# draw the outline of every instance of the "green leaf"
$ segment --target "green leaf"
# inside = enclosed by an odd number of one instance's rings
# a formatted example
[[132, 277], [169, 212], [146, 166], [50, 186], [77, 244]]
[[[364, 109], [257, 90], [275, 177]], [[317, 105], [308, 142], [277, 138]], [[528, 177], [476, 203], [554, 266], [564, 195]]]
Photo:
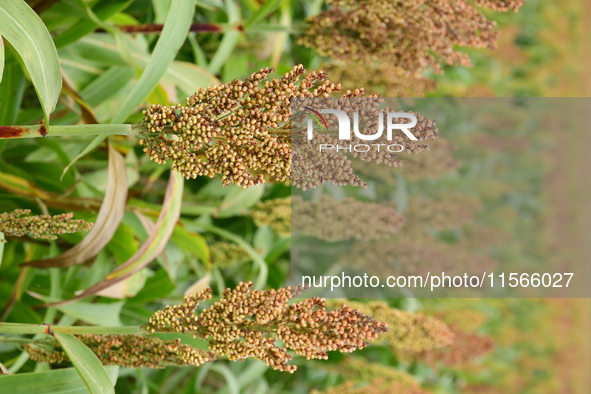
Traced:
[[121, 123], [145, 100], [155, 88], [171, 63], [172, 63], [178, 51], [184, 42], [188, 34], [191, 23], [193, 19], [195, 5], [194, 0], [173, 0], [160, 37], [155, 47], [151, 57], [139, 80], [130, 93], [127, 100], [121, 106], [121, 108], [111, 123]]
[[225, 197], [216, 216], [221, 217], [229, 217], [238, 215], [247, 211], [247, 209], [259, 202], [264, 192], [264, 184], [243, 189], [237, 186], [230, 186], [230, 190]]
[[4, 70], [5, 57], [4, 50], [4, 43], [2, 38], [0, 35], [0, 83], [1, 83]]
[[[216, 52], [211, 60], [207, 69], [213, 74], [218, 74], [222, 67], [232, 54], [241, 34], [239, 31], [233, 29], [225, 33]], [[225, 3], [230, 25], [237, 26], [240, 22], [241, 16], [240, 9], [234, 0], [226, 0]]]
[[181, 174], [175, 171], [171, 171], [169, 180], [161, 212], [153, 230], [146, 241], [141, 246], [139, 250], [126, 262], [118, 267], [101, 282], [91, 287], [75, 297], [69, 300], [63, 301], [53, 304], [48, 304], [48, 306], [59, 305], [66, 303], [73, 302], [97, 293], [97, 292], [123, 280], [124, 280], [145, 267], [159, 255], [164, 249], [179, 219], [183, 193], [184, 179]]
[[281, 3], [286, 0], [266, 0], [258, 10], [245, 21], [244, 26], [246, 28], [251, 26], [277, 9]]
[[[120, 315], [124, 302], [109, 303], [93, 303], [77, 302], [64, 305], [59, 305], [54, 308], [65, 314], [90, 324], [100, 326], [113, 326], [111, 327], [121, 326]], [[37, 295], [34, 296], [48, 303], [53, 302], [59, 302], [59, 300], [51, 297], [45, 297]]]
[[114, 386], [105, 369], [95, 354], [74, 336], [70, 334], [56, 334], [54, 335], [61, 345], [91, 394], [115, 394]]
[[60, 66], [57, 51], [49, 32], [37, 14], [22, 0], [3, 0], [0, 4], [0, 34], [9, 41], [22, 58], [29, 73], [45, 114], [46, 122], [55, 108], [59, 97], [62, 81], [60, 71]]
[[[0, 388], [7, 390], [2, 392], [13, 394], [88, 394], [88, 389], [75, 368], [67, 368], [35, 373], [27, 373], [12, 375], [0, 376]], [[113, 386], [116, 383], [119, 367], [117, 366], [104, 367]]]
[[210, 251], [204, 238], [199, 234], [191, 232], [180, 226], [176, 226], [171, 237], [171, 241], [184, 251], [199, 257], [203, 263], [209, 266], [210, 264]]
[[7, 61], [12, 59], [7, 58], [6, 61], [3, 74], [4, 75], [2, 83], [0, 85], [0, 108], [0, 125], [11, 125], [16, 124], [18, 112], [20, 108], [25, 86], [25, 76], [16, 61]]
[[[55, 39], [55, 44], [57, 48], [61, 48], [76, 41], [82, 37], [94, 31], [98, 25], [93, 20], [83, 19], [74, 24], [60, 34]], [[106, 20], [112, 15], [125, 9], [128, 5], [132, 3], [132, 0], [125, 1], [123, 2], [119, 0], [107, 0], [103, 1], [99, 1], [92, 10], [97, 17], [101, 20]]]
[[216, 372], [222, 375], [226, 381], [227, 385], [226, 384], [226, 389], [232, 394], [240, 394], [240, 386], [236, 377], [232, 371], [225, 365], [216, 363], [216, 364], [212, 365], [211, 370]]

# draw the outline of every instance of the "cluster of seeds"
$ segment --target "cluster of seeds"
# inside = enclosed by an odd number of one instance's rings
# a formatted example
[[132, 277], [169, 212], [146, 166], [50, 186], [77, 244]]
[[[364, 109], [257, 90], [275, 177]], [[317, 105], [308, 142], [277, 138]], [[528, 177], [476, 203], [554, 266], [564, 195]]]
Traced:
[[291, 235], [291, 197], [284, 198], [280, 198], [263, 201], [257, 204], [250, 212], [252, 218], [255, 224], [259, 227], [261, 227], [269, 225], [279, 236], [288, 237]]
[[[153, 315], [145, 327], [150, 332], [176, 332], [189, 333], [209, 341], [209, 350], [217, 356], [224, 356], [232, 360], [244, 360], [248, 358], [257, 358], [276, 370], [294, 372], [296, 367], [287, 363], [293, 358], [287, 353], [288, 349], [309, 359], [327, 359], [327, 351], [351, 352], [365, 347], [382, 333], [387, 332], [387, 325], [346, 306], [336, 310], [328, 311], [325, 307], [326, 300], [318, 298], [311, 298], [288, 304], [302, 289], [289, 287], [281, 289], [260, 291], [251, 289], [253, 283], [241, 283], [234, 289], [227, 289], [223, 294], [223, 298], [196, 315], [195, 310], [199, 303], [211, 298], [211, 290], [207, 289], [197, 294], [186, 297], [184, 303], [176, 306], [169, 306]], [[279, 347], [277, 341], [282, 342], [284, 347]]]
[[497, 11], [506, 12], [511, 10], [516, 12], [525, 2], [525, 0], [476, 0], [475, 2], [477, 6], [488, 8]]
[[[103, 365], [117, 365], [132, 368], [164, 368], [168, 366], [198, 366], [212, 360], [214, 355], [212, 353], [197, 349], [180, 343], [180, 339], [165, 341], [156, 337], [140, 335], [82, 335], [77, 338], [95, 353]], [[50, 344], [25, 344], [25, 348], [33, 360], [39, 362], [57, 364], [67, 361], [68, 357], [56, 339]]]
[[464, 226], [474, 221], [477, 213], [481, 208], [479, 200], [476, 197], [453, 192], [446, 192], [437, 198], [429, 197], [423, 195], [412, 198], [409, 203], [405, 215], [410, 223], [416, 224], [421, 226], [426, 225], [436, 230], [448, 230]]
[[0, 232], [12, 236], [20, 237], [28, 235], [34, 238], [52, 240], [58, 239], [56, 235], [67, 233], [71, 233], [89, 230], [93, 224], [80, 220], [72, 220], [74, 213], [66, 213], [53, 216], [49, 215], [43, 215], [29, 216], [31, 211], [27, 209], [18, 209], [12, 212], [0, 214]]
[[370, 275], [381, 277], [386, 273], [390, 275], [420, 275], [428, 271], [441, 271], [451, 274], [468, 274], [486, 271], [492, 271], [496, 265], [496, 261], [489, 256], [474, 252], [458, 244], [449, 244], [443, 241], [435, 239], [427, 232], [413, 225], [412, 232], [404, 230], [404, 234], [397, 235], [390, 239], [363, 241], [356, 241], [350, 250], [345, 251], [339, 258], [339, 263], [346, 267], [358, 268], [366, 271]]
[[439, 138], [430, 144], [430, 153], [421, 155], [408, 155], [405, 159], [405, 166], [393, 169], [389, 167], [379, 166], [374, 163], [359, 161], [353, 161], [352, 165], [354, 172], [365, 178], [378, 180], [384, 184], [391, 185], [395, 184], [396, 175], [402, 175], [405, 180], [413, 182], [419, 181], [425, 179], [439, 179], [447, 174], [452, 173], [461, 167], [461, 163], [451, 155], [455, 148], [445, 139]]
[[186, 105], [169, 106], [155, 105], [144, 111], [144, 119], [148, 132], [141, 141], [148, 156], [157, 163], [172, 161], [174, 169], [180, 172], [187, 178], [220, 175], [224, 185], [235, 184], [243, 188], [264, 183], [266, 178], [279, 182], [287, 180], [291, 173], [291, 154], [289, 122], [290, 118], [290, 99], [297, 97], [327, 97], [330, 93], [340, 90], [340, 86], [326, 80], [326, 74], [313, 72], [306, 75], [300, 83], [296, 84], [306, 71], [303, 66], [297, 65], [280, 79], [266, 80], [273, 69], [266, 68], [254, 73], [246, 81], [236, 80], [223, 84], [201, 89], [186, 100]]
[[404, 217], [399, 214], [393, 206], [376, 203], [363, 202], [350, 197], [340, 200], [328, 195], [323, 195], [316, 201], [305, 201], [299, 196], [292, 197], [293, 207], [293, 227], [295, 232], [301, 235], [313, 237], [331, 242], [353, 239], [365, 240], [380, 239], [386, 238], [399, 231], [406, 221]]
[[385, 379], [377, 379], [373, 381], [361, 383], [349, 380], [340, 385], [331, 388], [322, 392], [316, 390], [312, 391], [312, 394], [389, 394], [393, 393], [400, 394], [430, 394], [421, 388], [417, 384], [410, 386], [402, 383], [389, 381]]
[[[428, 394], [421, 389], [419, 384], [412, 375], [405, 371], [386, 365], [373, 362], [369, 362], [362, 358], [348, 357], [336, 366], [324, 366], [327, 370], [337, 372], [345, 379], [345, 383], [322, 393], [325, 394], [331, 394], [354, 393], [358, 394], [373, 393], [381, 393], [388, 394], [392, 393], [409, 394]], [[321, 394], [318, 390], [311, 393]], [[388, 392], [387, 389], [393, 389]]]
[[245, 263], [252, 260], [252, 257], [241, 247], [235, 243], [225, 242], [215, 242], [210, 248], [210, 252], [211, 260], [215, 266], [222, 269], [229, 268], [233, 266]]
[[[297, 40], [299, 44], [316, 49], [320, 55], [350, 63], [356, 63], [369, 68], [381, 68], [383, 64], [393, 64], [391, 73], [399, 79], [416, 80], [420, 85], [423, 78], [422, 74], [429, 69], [441, 72], [442, 64], [472, 66], [468, 55], [458, 51], [456, 47], [494, 48], [499, 34], [494, 30], [495, 22], [489, 21], [471, 2], [464, 0], [402, 0], [398, 1], [382, 0], [327, 0], [332, 7], [318, 15], [308, 18], [309, 27], [305, 34]], [[517, 10], [525, 0], [477, 0], [476, 5], [500, 11]], [[368, 73], [367, 68], [362, 74]]]
[[[448, 346], [454, 342], [454, 335], [448, 326], [439, 320], [422, 314], [405, 311], [390, 307], [385, 302], [377, 301], [373, 301], [366, 304], [358, 302], [350, 302], [349, 300], [348, 305], [358, 309], [363, 313], [370, 314], [375, 318], [388, 323], [389, 331], [380, 337], [380, 342], [386, 343], [395, 351], [408, 351], [413, 353], [436, 349]], [[342, 300], [332, 300], [331, 305], [336, 306], [343, 302]]]
[[481, 357], [491, 352], [494, 347], [494, 343], [492, 339], [486, 336], [461, 330], [453, 326], [449, 326], [454, 335], [454, 340], [451, 345], [437, 349], [427, 350], [416, 353], [414, 352], [402, 352], [398, 355], [404, 360], [418, 360], [434, 367], [441, 365], [448, 366], [464, 366]]
[[346, 86], [363, 86], [385, 97], [418, 97], [423, 95], [427, 91], [434, 90], [437, 86], [436, 82], [421, 75], [414, 73], [409, 73], [396, 65], [389, 62], [367, 62], [359, 63], [340, 60], [333, 60], [322, 65], [323, 70], [330, 74], [333, 79], [339, 81]]

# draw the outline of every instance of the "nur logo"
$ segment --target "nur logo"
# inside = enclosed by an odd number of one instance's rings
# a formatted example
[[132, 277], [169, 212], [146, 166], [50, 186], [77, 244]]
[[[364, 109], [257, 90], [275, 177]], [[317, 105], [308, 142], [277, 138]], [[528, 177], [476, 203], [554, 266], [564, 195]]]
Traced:
[[[384, 112], [379, 112], [378, 125], [378, 130], [373, 134], [367, 135], [362, 133], [359, 129], [359, 116], [358, 112], [353, 112], [353, 131], [356, 137], [362, 140], [369, 141], [379, 139], [386, 128], [387, 139], [392, 141], [392, 134], [393, 130], [400, 130], [411, 140], [415, 141], [419, 140], [409, 131], [417, 124], [417, 119], [414, 114], [402, 112], [387, 112], [386, 125], [384, 125]], [[312, 141], [314, 132], [313, 127], [313, 120], [328, 131], [328, 124], [322, 114], [332, 114], [336, 116], [338, 120], [339, 130], [339, 140], [351, 140], [351, 122], [346, 112], [344, 111], [332, 109], [321, 109], [317, 111], [307, 107], [303, 107], [311, 113], [312, 119], [307, 119], [307, 139]], [[402, 119], [400, 118], [410, 119], [411, 123], [393, 123], [394, 119]]]

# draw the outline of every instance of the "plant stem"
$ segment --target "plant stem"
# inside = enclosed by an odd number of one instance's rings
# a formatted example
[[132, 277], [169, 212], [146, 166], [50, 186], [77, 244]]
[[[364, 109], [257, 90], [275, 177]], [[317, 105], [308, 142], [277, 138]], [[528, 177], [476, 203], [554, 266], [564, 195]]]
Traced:
[[34, 138], [50, 136], [78, 136], [82, 135], [87, 136], [110, 135], [138, 135], [143, 129], [141, 125], [123, 124], [100, 124], [78, 125], [55, 125], [47, 126], [41, 124], [39, 125], [13, 126], [0, 126], [0, 139], [21, 138]]
[[119, 335], [134, 334], [146, 334], [146, 331], [140, 326], [105, 327], [97, 326], [69, 326], [47, 325], [22, 324], [12, 323], [0, 323], [0, 333], [21, 334], [46, 334], [57, 333], [81, 335], [86, 334], [106, 335], [111, 334]]

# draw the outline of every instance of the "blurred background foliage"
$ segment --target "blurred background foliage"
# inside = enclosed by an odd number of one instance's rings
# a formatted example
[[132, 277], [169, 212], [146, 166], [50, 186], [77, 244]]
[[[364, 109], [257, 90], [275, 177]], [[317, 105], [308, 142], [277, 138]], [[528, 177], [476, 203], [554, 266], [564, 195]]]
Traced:
[[[250, 279], [265, 289], [282, 287], [289, 277], [290, 239], [281, 225], [256, 215], [274, 200], [291, 196], [289, 184], [268, 184], [251, 188], [221, 187], [219, 179], [200, 178], [185, 182], [180, 220], [163, 251], [154, 262], [115, 289], [108, 289], [96, 297], [57, 308], [38, 308], [44, 299], [71, 299], [77, 292], [102, 281], [107, 274], [131, 257], [146, 239], [161, 209], [168, 180], [168, 168], [149, 161], [134, 138], [112, 137], [109, 144], [124, 156], [128, 194], [125, 213], [112, 238], [91, 262], [67, 268], [20, 268], [19, 263], [56, 256], [82, 240], [85, 234], [61, 235], [57, 241], [34, 240], [28, 237], [8, 238], [0, 268], [0, 309], [5, 322], [110, 325], [143, 325], [155, 310], [180, 301], [187, 290], [208, 282], [218, 297], [223, 289]], [[422, 351], [397, 349], [397, 343], [380, 342], [350, 356], [331, 354], [328, 361], [293, 360], [300, 367], [294, 375], [273, 371], [255, 359], [239, 363], [216, 361], [197, 368], [119, 369], [115, 391], [123, 393], [426, 393], [587, 393], [589, 388], [589, 301], [581, 299], [385, 299], [388, 308], [413, 314], [412, 329], [430, 317], [446, 325], [456, 340]], [[392, 178], [378, 182], [391, 193], [404, 187], [409, 199], [416, 195], [441, 196], [450, 191], [475, 197], [483, 208], [475, 215], [437, 233], [438, 241], [469, 250], [479, 249], [498, 261], [535, 259], [530, 250], [560, 249], [564, 259], [588, 259], [580, 247], [588, 233], [589, 209], [584, 197], [591, 189], [582, 179], [589, 170], [582, 141], [591, 142], [581, 129], [562, 134], [501, 134], [459, 126], [451, 130], [441, 129], [443, 139], [434, 143], [432, 151], [410, 159]], [[544, 1], [528, 0], [518, 13], [485, 11], [501, 33], [497, 49], [466, 49], [475, 67], [445, 66], [443, 75], [430, 75], [438, 85], [424, 94], [430, 96], [588, 96], [589, 86], [585, 66], [589, 60], [589, 5], [583, 0]], [[164, 23], [171, 2], [165, 0], [29, 1], [52, 34], [58, 50], [64, 86], [56, 111], [51, 116], [52, 124], [87, 122], [89, 113], [100, 123], [110, 122], [146, 67], [159, 34], [128, 33], [111, 27]], [[201, 29], [220, 29], [224, 32], [191, 32], [146, 103], [175, 104], [201, 87], [245, 77], [262, 67], [273, 66], [280, 75], [300, 63], [312, 71], [324, 62], [313, 50], [296, 45], [295, 37], [305, 29], [304, 18], [322, 9], [322, 0], [266, 1], [275, 4], [271, 11], [256, 19], [265, 2], [256, 0], [197, 0], [193, 23]], [[63, 175], [64, 168], [90, 144], [92, 137], [72, 137], [60, 139], [0, 140], [0, 212], [29, 208], [36, 214], [74, 212], [76, 218], [95, 221], [109, 182], [106, 144], [101, 144], [75, 162]], [[0, 124], [36, 124], [44, 115], [17, 53], [6, 44], [6, 61], [0, 91]], [[0, 343], [0, 362], [12, 373], [49, 371], [50, 366], [31, 361], [20, 347]], [[483, 182], [477, 190], [461, 189], [475, 176]], [[364, 86], [369, 93], [388, 90], [379, 80], [374, 86]], [[126, 121], [139, 123], [142, 114], [138, 109]], [[421, 215], [408, 225], [421, 226]], [[371, 179], [372, 169], [358, 169]], [[0, 392], [7, 392], [0, 377]], [[548, 231], [530, 231], [541, 226]]]

